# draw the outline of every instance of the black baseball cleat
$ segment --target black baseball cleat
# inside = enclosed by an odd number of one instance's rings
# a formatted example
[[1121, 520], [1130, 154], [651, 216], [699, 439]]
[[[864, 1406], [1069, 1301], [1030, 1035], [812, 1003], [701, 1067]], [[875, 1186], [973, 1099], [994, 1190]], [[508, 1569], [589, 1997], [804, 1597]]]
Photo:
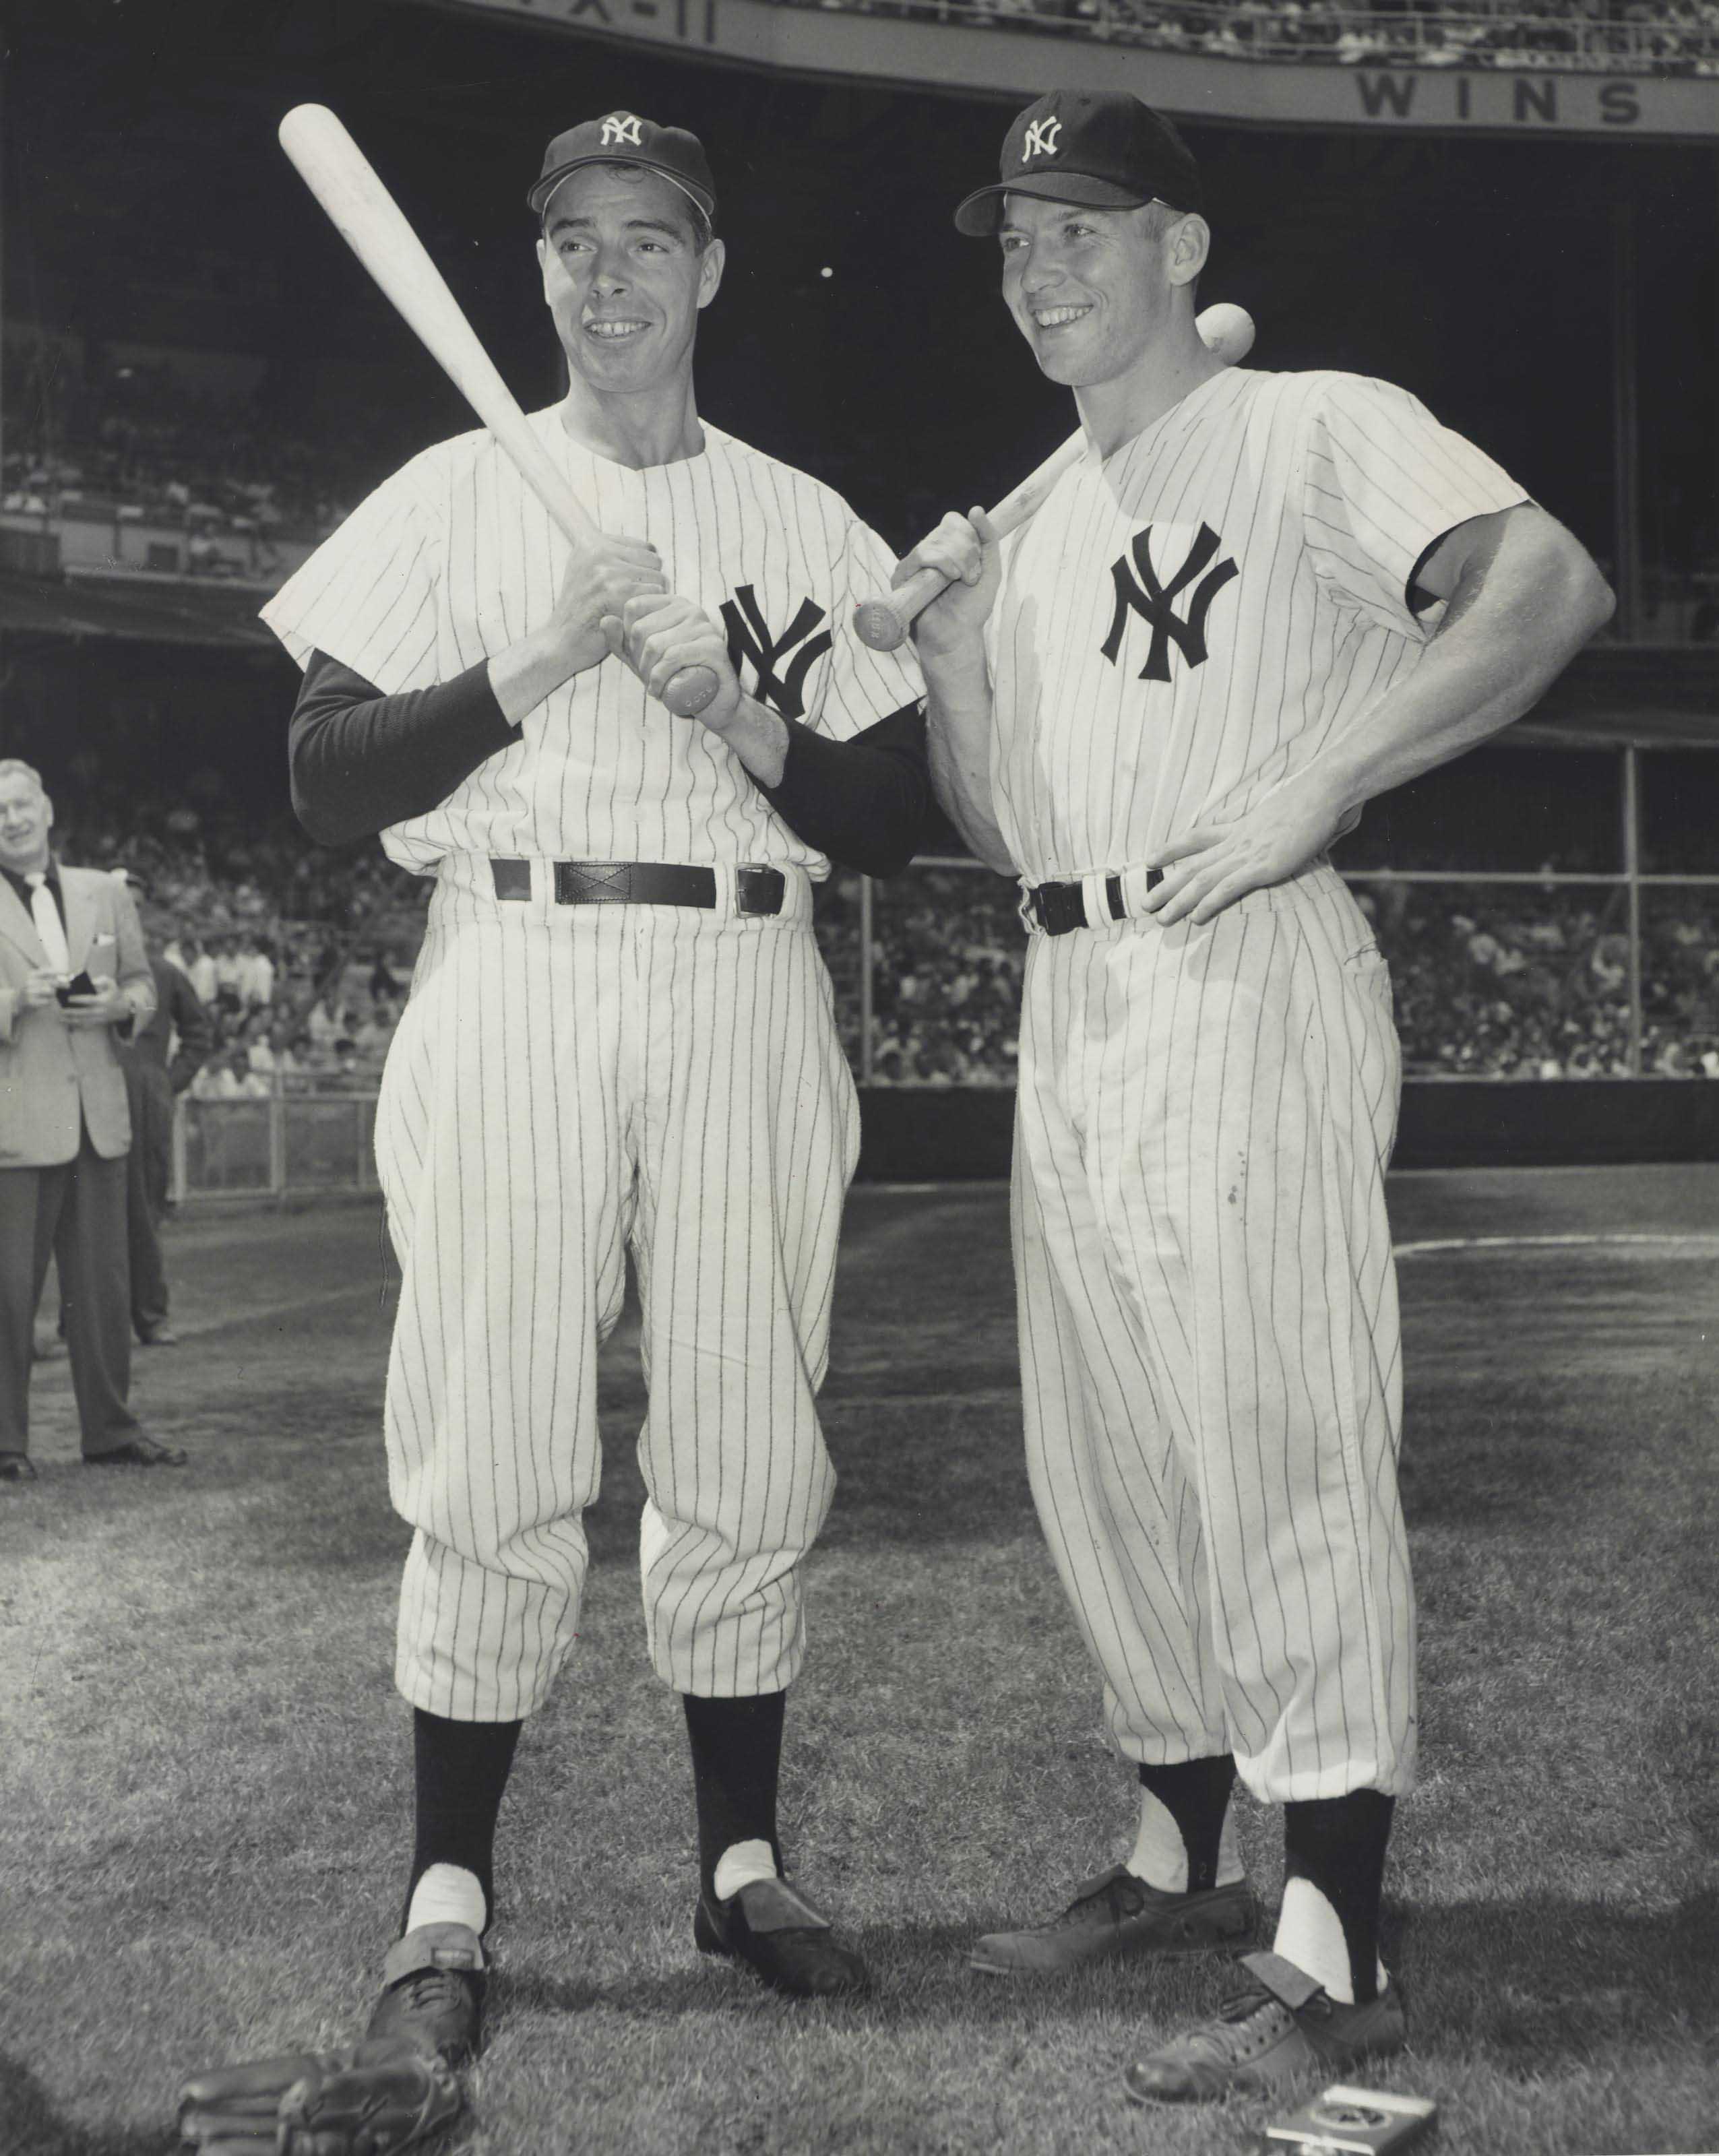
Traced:
[[1311, 1975], [1275, 1953], [1244, 1956], [1241, 1964], [1252, 1981], [1212, 2018], [1152, 2051], [1126, 2070], [1125, 2092], [1136, 2103], [1216, 2101], [1234, 2094], [1284, 2093], [1313, 2076], [1342, 2073], [1368, 2056], [1399, 2051], [1407, 2039], [1400, 1989], [1393, 1984], [1371, 2002], [1349, 2005], [1334, 2000]]
[[702, 1892], [695, 1916], [694, 1937], [700, 1952], [744, 1962], [767, 1986], [795, 1997], [833, 1997], [859, 1994], [870, 1988], [869, 1973], [857, 1952], [836, 1936], [829, 1920], [782, 1879], [749, 1881], [726, 1902]]
[[407, 1933], [391, 1948], [384, 1963], [383, 1989], [364, 2031], [366, 2044], [403, 2041], [426, 2054], [437, 2054], [456, 2069], [478, 2056], [481, 2046], [486, 1964], [477, 1933], [457, 1922], [427, 1924]]
[[1084, 1883], [1066, 1910], [1038, 1927], [987, 1935], [977, 1940], [970, 1958], [971, 1967], [984, 1974], [1012, 1976], [1056, 1975], [1095, 1962], [1146, 1958], [1204, 1951], [1233, 1952], [1253, 1944], [1256, 1938], [1257, 1904], [1245, 1881], [1183, 1894], [1157, 1890], [1119, 1865]]

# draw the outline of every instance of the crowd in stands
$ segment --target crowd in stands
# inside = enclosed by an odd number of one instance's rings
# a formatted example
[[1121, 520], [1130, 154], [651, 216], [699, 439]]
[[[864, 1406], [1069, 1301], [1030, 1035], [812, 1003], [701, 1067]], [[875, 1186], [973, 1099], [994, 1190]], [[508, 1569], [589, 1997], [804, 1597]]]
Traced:
[[61, 827], [60, 850], [69, 861], [130, 870], [147, 892], [141, 910], [149, 941], [185, 972], [214, 1021], [215, 1047], [192, 1091], [197, 1098], [264, 1097], [275, 1091], [373, 1091], [403, 1004], [420, 934], [428, 884], [393, 867], [376, 848], [338, 854], [314, 848], [289, 817], [260, 828], [228, 798], [214, 773], [197, 773], [170, 803], [134, 787], [121, 803], [97, 773], [81, 770], [66, 795], [79, 808]]
[[1711, 0], [1203, 0], [1159, 5], [1157, 0], [814, 0], [820, 6], [1069, 33], [1241, 60], [1312, 61], [1341, 64], [1605, 71], [1614, 69], [1700, 75], [1719, 74], [1719, 7]]
[[[1626, 896], [1620, 886], [1534, 885], [1419, 886], [1398, 879], [1357, 883], [1357, 896], [1389, 962], [1407, 1076], [1540, 1079], [1628, 1076], [1633, 1069]], [[872, 1077], [879, 1084], [1008, 1086], [1015, 1083], [1020, 982], [1026, 947], [1013, 886], [974, 870], [922, 870], [875, 894]], [[1719, 1078], [1719, 895], [1693, 889], [1650, 892], [1644, 901], [1641, 1067], [1644, 1075]], [[846, 910], [820, 923], [827, 957], [843, 975], [858, 975], [857, 920]], [[858, 1060], [857, 1026], [848, 1046]]]
[[261, 400], [199, 392], [165, 363], [79, 371], [61, 364], [51, 347], [9, 346], [8, 364], [20, 378], [7, 380], [6, 451], [0, 463], [0, 508], [18, 514], [141, 522], [186, 531], [187, 566], [192, 573], [268, 577], [283, 568], [278, 540], [311, 541], [333, 528], [374, 481], [373, 452], [357, 434], [343, 442], [332, 424], [308, 442], [280, 424]]

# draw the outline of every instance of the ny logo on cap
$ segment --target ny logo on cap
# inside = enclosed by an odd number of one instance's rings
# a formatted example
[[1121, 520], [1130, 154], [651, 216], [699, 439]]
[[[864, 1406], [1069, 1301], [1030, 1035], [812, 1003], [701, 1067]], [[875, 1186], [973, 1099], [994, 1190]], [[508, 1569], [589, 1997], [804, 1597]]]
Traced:
[[[1111, 664], [1116, 663], [1130, 613], [1137, 615], [1151, 626], [1151, 643], [1138, 678], [1165, 683], [1172, 680], [1168, 649], [1173, 642], [1190, 670], [1204, 663], [1208, 655], [1204, 631], [1207, 615], [1216, 596], [1239, 572], [1233, 558], [1214, 564], [1214, 557], [1224, 542], [1203, 521], [1180, 567], [1164, 583], [1157, 575], [1150, 552], [1152, 528], [1150, 525], [1134, 537], [1130, 550], [1138, 579], [1131, 572], [1127, 553], [1111, 566], [1116, 598], [1112, 623], [1100, 650]], [[1175, 601], [1192, 586], [1186, 619], [1176, 613]]]
[[1034, 121], [1028, 126], [1021, 161], [1025, 163], [1036, 155], [1052, 156], [1056, 153], [1056, 140], [1063, 123], [1060, 117], [1054, 116]]
[[620, 113], [604, 117], [601, 124], [601, 146], [620, 145], [642, 146], [641, 119], [630, 114]]

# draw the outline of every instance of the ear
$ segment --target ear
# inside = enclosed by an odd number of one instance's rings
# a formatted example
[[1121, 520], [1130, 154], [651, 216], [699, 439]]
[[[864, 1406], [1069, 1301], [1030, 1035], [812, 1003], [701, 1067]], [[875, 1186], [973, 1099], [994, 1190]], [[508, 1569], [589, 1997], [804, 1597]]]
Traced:
[[1171, 285], [1178, 286], [1189, 285], [1198, 279], [1208, 259], [1211, 241], [1210, 229], [1203, 218], [1192, 213], [1178, 221], [1167, 234], [1167, 272]]
[[540, 235], [536, 244], [545, 303], [552, 307], [554, 298], [552, 281], [557, 275], [564, 276], [557, 257], [548, 244], [546, 237]]
[[54, 813], [51, 798], [44, 792], [42, 798], [44, 804], [45, 827], [51, 829], [54, 822]]
[[712, 237], [700, 258], [697, 305], [700, 311], [710, 304], [719, 289], [726, 264], [726, 247], [721, 238]]

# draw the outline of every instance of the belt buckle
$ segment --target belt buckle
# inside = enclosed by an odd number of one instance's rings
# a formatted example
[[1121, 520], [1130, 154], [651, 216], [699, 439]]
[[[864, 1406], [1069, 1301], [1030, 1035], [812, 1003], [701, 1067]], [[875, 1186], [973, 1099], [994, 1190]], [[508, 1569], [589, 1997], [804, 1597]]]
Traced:
[[1055, 937], [1087, 926], [1084, 891], [1080, 884], [1065, 882], [1041, 885], [1034, 893], [1040, 925], [1047, 934]]
[[736, 877], [736, 911], [743, 916], [759, 916], [780, 915], [785, 903], [786, 880], [783, 870], [764, 866], [741, 866], [737, 869]]

